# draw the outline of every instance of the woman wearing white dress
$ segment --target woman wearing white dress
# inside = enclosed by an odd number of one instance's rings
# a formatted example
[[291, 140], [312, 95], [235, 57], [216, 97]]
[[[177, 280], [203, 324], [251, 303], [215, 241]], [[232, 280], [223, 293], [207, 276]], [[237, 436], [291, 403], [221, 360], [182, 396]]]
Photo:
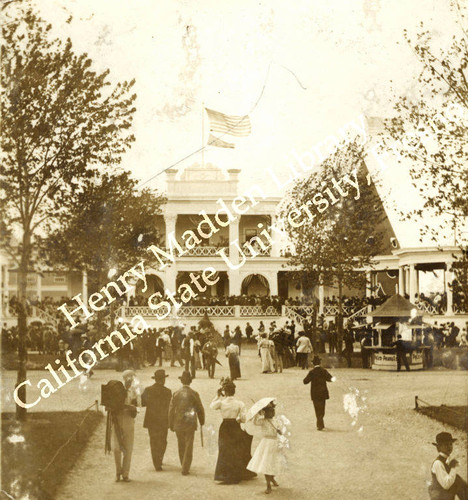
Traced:
[[280, 450], [278, 444], [278, 437], [281, 433], [279, 429], [275, 426], [273, 419], [275, 415], [275, 402], [271, 402], [253, 418], [253, 423], [261, 428], [262, 439], [256, 449], [252, 458], [248, 464], [247, 469], [258, 474], [264, 474], [266, 479], [267, 487], [265, 493], [271, 493], [271, 485], [275, 486], [279, 486], [274, 477], [280, 472], [281, 460]]
[[262, 373], [269, 373], [273, 371], [273, 360], [271, 356], [271, 350], [270, 352], [271, 345], [271, 341], [267, 338], [266, 334], [262, 334], [258, 346], [259, 347], [262, 364]]

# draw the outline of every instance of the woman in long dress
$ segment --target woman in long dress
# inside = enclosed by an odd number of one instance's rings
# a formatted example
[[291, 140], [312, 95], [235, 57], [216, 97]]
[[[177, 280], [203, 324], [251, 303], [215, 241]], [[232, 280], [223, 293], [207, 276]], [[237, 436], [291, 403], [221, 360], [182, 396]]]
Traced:
[[252, 437], [241, 429], [240, 423], [245, 421], [246, 410], [243, 402], [235, 398], [235, 384], [231, 381], [226, 381], [218, 392], [217, 396], [210, 405], [210, 409], [220, 410], [223, 420], [219, 430], [218, 446], [219, 450], [215, 473], [215, 480], [220, 481], [225, 484], [237, 484], [243, 479], [249, 479], [257, 475], [246, 468], [251, 458], [251, 449]]
[[280, 472], [281, 464], [281, 459], [280, 450], [277, 442], [280, 431], [275, 425], [273, 419], [275, 415], [275, 405], [271, 401], [267, 406], [254, 417], [253, 423], [261, 428], [262, 438], [247, 466], [248, 470], [256, 473], [265, 475], [267, 486], [265, 493], [269, 494], [272, 490], [271, 486], [279, 486], [274, 477]]
[[265, 333], [261, 335], [261, 338], [258, 345], [262, 363], [262, 373], [271, 373], [273, 370], [273, 362], [270, 349], [271, 345], [269, 339], [268, 341], [267, 337]]
[[239, 346], [233, 343], [231, 343], [226, 349], [225, 353], [228, 358], [230, 370], [230, 377], [233, 381], [241, 377], [240, 365], [239, 354]]

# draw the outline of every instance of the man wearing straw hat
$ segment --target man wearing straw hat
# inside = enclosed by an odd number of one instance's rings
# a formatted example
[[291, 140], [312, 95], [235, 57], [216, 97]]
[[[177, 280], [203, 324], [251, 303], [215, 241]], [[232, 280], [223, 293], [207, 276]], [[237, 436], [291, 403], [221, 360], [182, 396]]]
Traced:
[[197, 428], [197, 417], [201, 427], [205, 421], [205, 416], [204, 409], [199, 394], [189, 387], [192, 381], [192, 377], [189, 371], [184, 371], [180, 377], [183, 387], [173, 394], [169, 409], [169, 428], [176, 433], [178, 444], [179, 457], [182, 468], [182, 475], [188, 475], [193, 457], [193, 447], [194, 435]]
[[432, 443], [437, 449], [439, 453], [431, 468], [431, 474], [432, 478], [429, 488], [429, 495], [431, 500], [454, 500], [456, 496], [462, 500], [467, 499], [467, 483], [456, 473], [456, 469], [459, 464], [457, 460], [453, 459], [448, 462], [448, 459], [453, 450], [453, 442], [456, 441], [449, 432], [442, 432], [436, 435], [436, 442]]
[[162, 464], [167, 445], [168, 423], [168, 417], [169, 407], [172, 395], [171, 390], [164, 386], [167, 375], [164, 369], [159, 369], [155, 371], [153, 378], [155, 382], [152, 386], [145, 388], [142, 397], [142, 406], [146, 406], [146, 411], [143, 426], [148, 429], [153, 464], [156, 471], [162, 471]]

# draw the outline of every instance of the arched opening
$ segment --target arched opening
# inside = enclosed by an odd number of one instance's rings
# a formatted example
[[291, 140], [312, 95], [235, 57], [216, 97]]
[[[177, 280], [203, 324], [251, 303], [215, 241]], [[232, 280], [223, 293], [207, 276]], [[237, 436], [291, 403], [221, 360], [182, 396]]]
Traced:
[[157, 292], [158, 292], [164, 295], [164, 284], [161, 278], [156, 275], [150, 274], [146, 275], [147, 287], [146, 291], [143, 292], [144, 283], [139, 279], [135, 292], [135, 296], [138, 298], [139, 297], [147, 298]]
[[267, 278], [260, 274], [252, 274], [243, 279], [241, 290], [242, 295], [249, 295], [266, 296], [270, 295], [270, 289], [269, 284]]

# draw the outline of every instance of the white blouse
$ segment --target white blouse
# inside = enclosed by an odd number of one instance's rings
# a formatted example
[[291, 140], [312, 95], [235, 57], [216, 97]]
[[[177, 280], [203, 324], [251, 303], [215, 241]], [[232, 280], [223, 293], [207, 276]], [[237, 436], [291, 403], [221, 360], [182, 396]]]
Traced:
[[223, 419], [236, 419], [240, 422], [245, 422], [246, 412], [245, 404], [241, 400], [236, 399], [232, 396], [222, 397], [217, 396], [210, 404], [210, 408], [216, 410], [220, 410], [222, 415]]

